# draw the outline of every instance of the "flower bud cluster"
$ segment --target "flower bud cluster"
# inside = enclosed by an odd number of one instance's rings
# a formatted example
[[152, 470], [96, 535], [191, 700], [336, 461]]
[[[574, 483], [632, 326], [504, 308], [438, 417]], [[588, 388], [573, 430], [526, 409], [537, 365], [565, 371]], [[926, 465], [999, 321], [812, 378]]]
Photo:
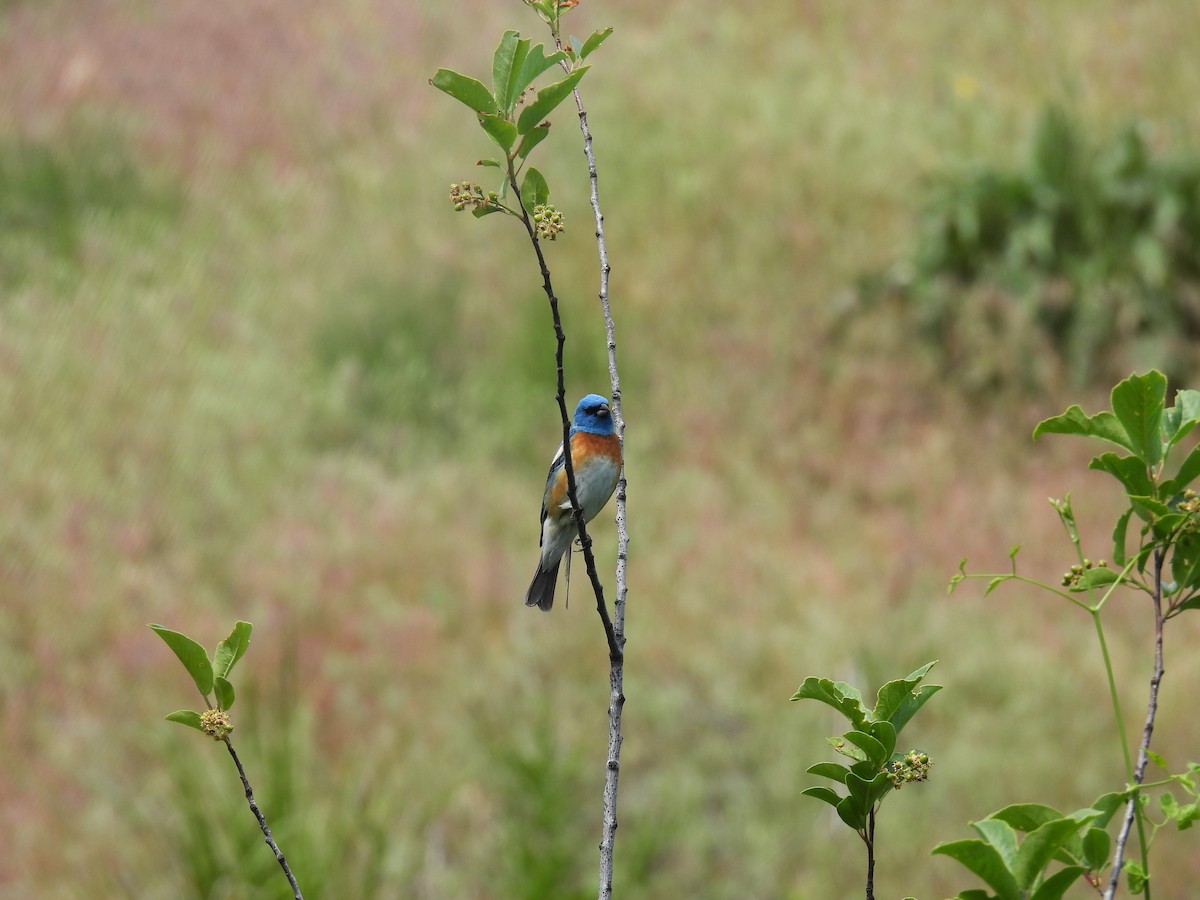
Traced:
[[454, 183], [450, 186], [450, 200], [455, 210], [460, 211], [470, 208], [474, 210], [495, 204], [498, 198], [498, 193], [494, 191], [485, 192], [481, 185], [468, 182]]
[[215, 740], [221, 741], [226, 739], [233, 729], [228, 713], [215, 708], [210, 708], [201, 714], [200, 720], [201, 728], [204, 732]]
[[1183, 493], [1183, 499], [1177, 505], [1176, 509], [1188, 515], [1188, 518], [1183, 527], [1184, 531], [1193, 532], [1200, 531], [1200, 496], [1193, 489], [1186, 489]]
[[538, 204], [533, 211], [533, 219], [539, 239], [555, 240], [558, 234], [564, 231], [565, 227], [563, 215], [551, 204]]
[[1077, 586], [1083, 573], [1094, 568], [1107, 568], [1107, 564], [1106, 560], [1102, 559], [1094, 563], [1089, 559], [1084, 558], [1082, 565], [1078, 564], [1072, 566], [1070, 570], [1064, 574], [1061, 582], [1064, 587], [1073, 587]]
[[899, 789], [906, 784], [926, 781], [932, 762], [926, 753], [916, 750], [912, 750], [901, 759], [888, 763], [884, 770], [895, 788]]

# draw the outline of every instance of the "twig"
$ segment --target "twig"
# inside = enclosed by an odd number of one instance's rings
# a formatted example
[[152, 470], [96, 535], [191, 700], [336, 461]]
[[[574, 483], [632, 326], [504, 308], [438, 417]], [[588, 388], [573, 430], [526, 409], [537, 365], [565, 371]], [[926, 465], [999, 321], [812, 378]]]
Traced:
[[273, 852], [291, 886], [295, 900], [303, 900], [302, 893], [292, 872], [282, 852], [274, 840], [266, 821], [257, 804], [243, 767], [230, 740], [226, 737], [223, 741], [236, 766], [243, 785], [246, 798], [251, 810], [255, 816], [265, 837], [265, 841]]
[[[1136, 788], [1142, 785], [1149, 759], [1148, 752], [1152, 736], [1157, 710], [1159, 688], [1164, 675], [1163, 640], [1164, 618], [1162, 608], [1162, 571], [1164, 559], [1161, 547], [1154, 550], [1154, 590], [1152, 595], [1155, 617], [1155, 649], [1154, 668], [1150, 683], [1150, 692], [1146, 719], [1139, 749], [1133, 784], [1122, 825], [1117, 839], [1111, 876], [1103, 900], [1113, 900], [1117, 890], [1127, 842], [1135, 818], [1139, 818], [1139, 792]], [[1151, 891], [1149, 879], [1145, 882], [1144, 897], [1149, 900]], [[1143, 859], [1146, 849], [1143, 845]]]
[[509, 183], [516, 197], [519, 213], [535, 252], [543, 279], [543, 287], [550, 305], [556, 339], [557, 400], [562, 420], [564, 465], [567, 483], [567, 493], [580, 538], [586, 569], [597, 601], [597, 611], [602, 621], [609, 650], [610, 661], [621, 658], [621, 649], [604, 599], [603, 590], [596, 568], [591, 539], [587, 531], [582, 509], [577, 498], [575, 477], [570, 442], [571, 419], [566, 408], [563, 357], [565, 334], [562, 328], [557, 296], [553, 288], [551, 277], [535, 228], [522, 199], [515, 172], [510, 160], [508, 174]]
[[867, 830], [864, 840], [866, 844], [868, 858], [865, 891], [865, 900], [874, 900], [874, 885], [875, 851], [874, 838], [875, 834], [876, 808], [872, 807], [869, 812]]
[[[623, 691], [623, 663], [625, 604], [627, 592], [626, 569], [629, 541], [626, 524], [627, 483], [623, 464], [616, 491], [616, 522], [618, 537], [616, 572], [616, 597], [614, 603], [614, 628], [617, 653], [610, 653], [609, 741], [603, 802], [604, 810], [602, 840], [600, 846], [599, 900], [610, 900], [612, 892], [614, 844], [617, 825], [617, 794], [622, 740], [621, 723], [625, 697]], [[624, 460], [624, 421], [621, 408], [621, 394], [614, 323], [609, 302], [609, 278], [611, 270], [608, 259], [598, 192], [598, 176], [586, 111], [577, 88], [573, 92], [577, 107], [590, 180], [590, 201], [594, 212], [600, 269], [599, 299], [605, 322], [614, 424]]]

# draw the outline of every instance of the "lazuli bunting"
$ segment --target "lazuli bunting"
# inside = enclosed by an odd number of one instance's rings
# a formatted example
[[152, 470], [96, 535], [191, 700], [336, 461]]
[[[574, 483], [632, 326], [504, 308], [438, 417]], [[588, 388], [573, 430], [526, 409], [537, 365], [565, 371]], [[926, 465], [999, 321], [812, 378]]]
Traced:
[[[577, 500], [583, 512], [585, 522], [592, 520], [608, 502], [618, 481], [622, 464], [621, 445], [616, 435], [607, 399], [595, 394], [589, 394], [581, 399], [576, 407], [569, 435]], [[563, 554], [567, 552], [578, 533], [567, 491], [564, 453], [561, 444], [550, 466], [541, 509], [540, 555], [537, 567], [525, 599], [525, 604], [549, 611], [553, 604], [558, 572]]]

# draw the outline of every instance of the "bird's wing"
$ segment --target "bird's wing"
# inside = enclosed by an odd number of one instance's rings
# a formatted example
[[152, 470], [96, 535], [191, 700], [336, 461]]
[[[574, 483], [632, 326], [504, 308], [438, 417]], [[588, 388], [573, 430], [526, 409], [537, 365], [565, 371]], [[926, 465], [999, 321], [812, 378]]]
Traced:
[[559, 474], [564, 472], [565, 462], [564, 445], [560, 444], [553, 458], [548, 472], [541, 510], [539, 524], [544, 523], [548, 513], [549, 506], [553, 505], [552, 495], [556, 493], [556, 482], [562, 478], [565, 482], [565, 477]]

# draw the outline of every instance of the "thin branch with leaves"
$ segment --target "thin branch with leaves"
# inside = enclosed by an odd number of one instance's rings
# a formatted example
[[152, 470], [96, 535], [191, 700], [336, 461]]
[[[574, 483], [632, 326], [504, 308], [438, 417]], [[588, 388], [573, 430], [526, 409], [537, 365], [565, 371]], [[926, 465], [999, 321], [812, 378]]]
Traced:
[[[1016, 546], [1010, 553], [1012, 572], [996, 574], [968, 574], [963, 561], [950, 589], [966, 579], [988, 579], [987, 594], [1007, 580], [1033, 584], [1086, 610], [1092, 618], [1107, 677], [1117, 735], [1128, 779], [1123, 791], [1106, 794], [1075, 815], [1086, 828], [1077, 863], [1052, 876], [1064, 887], [1081, 874], [1108, 900], [1114, 899], [1124, 872], [1130, 892], [1151, 900], [1149, 853], [1153, 832], [1147, 833], [1145, 776], [1151, 760], [1165, 766], [1150, 747], [1159, 711], [1159, 692], [1165, 671], [1163, 649], [1164, 623], [1188, 609], [1200, 608], [1200, 497], [1190, 486], [1200, 475], [1200, 446], [1193, 446], [1169, 478], [1167, 464], [1173, 451], [1200, 425], [1200, 391], [1178, 390], [1174, 406], [1166, 406], [1167, 380], [1160, 372], [1153, 371], [1122, 380], [1111, 392], [1112, 409], [1089, 417], [1078, 405], [1037, 425], [1033, 437], [1051, 433], [1095, 438], [1117, 447], [1092, 459], [1089, 468], [1113, 475], [1124, 489], [1128, 505], [1113, 530], [1112, 567], [1103, 558], [1095, 562], [1085, 556], [1070, 498], [1051, 501], [1070, 539], [1077, 559], [1056, 587], [1016, 574]], [[1121, 586], [1149, 596], [1154, 618], [1153, 666], [1146, 715], [1134, 760], [1129, 748], [1112, 663], [1101, 620], [1101, 611]], [[1192, 804], [1178, 805], [1164, 796], [1164, 809], [1180, 828], [1189, 827], [1198, 814]], [[1112, 854], [1105, 827], [1122, 805], [1124, 810]], [[1167, 780], [1195, 791], [1195, 763], [1188, 770]], [[973, 856], [957, 857], [979, 874], [984, 859], [980, 848], [972, 848]], [[1126, 859], [1133, 826], [1137, 826], [1139, 861], [1131, 862]], [[1127, 551], [1128, 536], [1132, 522], [1142, 523], [1134, 552]]]
[[[573, 0], [524, 0], [549, 28], [555, 50], [547, 55], [543, 47], [511, 30], [504, 34], [493, 58], [493, 86], [490, 90], [479, 81], [448, 69], [438, 69], [430, 83], [472, 108], [482, 128], [505, 155], [500, 159], [480, 159], [479, 166], [502, 169], [503, 180], [499, 190], [490, 191], [470, 182], [452, 184], [451, 199], [457, 210], [470, 209], [477, 218], [500, 211], [521, 220], [536, 258], [550, 310], [556, 342], [556, 396], [563, 432], [562, 444], [567, 491], [597, 609], [604, 629], [610, 665], [609, 733], [607, 750], [598, 898], [606, 900], [612, 895], [614, 846], [617, 823], [617, 791], [622, 741], [624, 634], [628, 540], [626, 521], [627, 484], [622, 466], [616, 490], [618, 540], [614, 616], [610, 616], [581, 505], [578, 500], [570, 440], [571, 421], [566, 404], [564, 361], [565, 334], [558, 301], [541, 242], [555, 239], [563, 228], [562, 214], [549, 202], [550, 190], [542, 173], [527, 162], [531, 151], [547, 137], [550, 125], [544, 118], [570, 95], [575, 99], [587, 162], [600, 268], [599, 298], [605, 323], [615, 432], [624, 455], [624, 430], [614, 322], [609, 301], [609, 265], [601, 212], [593, 140], [578, 84], [589, 68], [582, 63], [611, 33], [611, 28], [595, 32], [583, 42], [573, 37], [565, 44], [561, 33], [562, 13], [578, 4]], [[517, 110], [534, 80], [557, 64], [566, 77], [536, 92], [532, 102]], [[515, 203], [507, 202], [510, 191]]]
[[149, 625], [175, 654], [192, 678], [205, 703], [205, 711], [181, 710], [171, 713], [165, 719], [191, 727], [224, 744], [237, 769], [248, 805], [256, 819], [267, 843], [289, 883], [295, 900], [303, 900], [300, 887], [284, 855], [274, 838], [265, 817], [257, 803], [243, 765], [230, 738], [233, 726], [229, 713], [236, 695], [229, 677], [234, 667], [248, 649], [252, 627], [251, 623], [238, 621], [226, 639], [219, 642], [211, 659], [202, 645], [182, 633], [154, 624]]

